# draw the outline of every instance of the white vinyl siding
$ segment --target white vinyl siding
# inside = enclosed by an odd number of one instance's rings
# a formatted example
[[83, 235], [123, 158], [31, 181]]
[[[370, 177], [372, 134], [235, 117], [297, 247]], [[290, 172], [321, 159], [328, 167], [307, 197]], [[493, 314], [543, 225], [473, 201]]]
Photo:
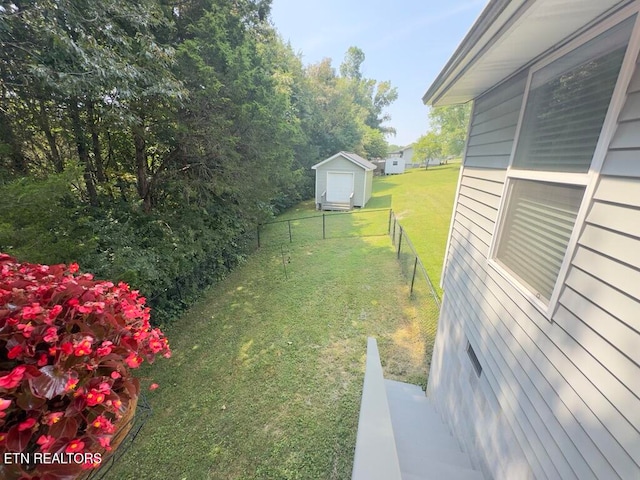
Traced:
[[640, 69], [637, 67], [628, 90], [628, 97], [619, 120], [619, 125], [612, 141], [602, 169], [602, 174], [621, 176], [640, 176], [640, 148], [638, 148], [638, 140], [640, 129]]
[[[584, 215], [574, 233], [575, 248], [567, 261], [568, 267], [564, 282], [558, 288], [558, 303], [549, 318], [531, 302], [525, 292], [491, 266], [488, 257], [504, 183], [515, 179], [504, 170], [463, 167], [448, 249], [447, 270], [443, 280], [444, 296], [427, 393], [472, 459], [490, 479], [640, 479], [640, 252], [640, 69], [637, 65], [609, 145], [603, 145], [604, 163], [587, 188], [592, 190], [583, 202]], [[484, 370], [478, 379], [465, 352], [469, 340]]]
[[464, 163], [467, 167], [507, 168], [512, 148], [527, 77], [525, 71], [489, 92], [474, 102], [474, 110], [472, 118]]

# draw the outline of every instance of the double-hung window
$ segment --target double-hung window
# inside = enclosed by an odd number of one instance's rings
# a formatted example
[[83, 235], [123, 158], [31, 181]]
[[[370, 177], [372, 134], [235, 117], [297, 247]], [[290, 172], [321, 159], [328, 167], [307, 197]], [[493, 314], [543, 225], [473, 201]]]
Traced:
[[492, 256], [495, 262], [531, 296], [536, 298], [535, 303], [544, 310], [550, 305], [582, 202], [597, 145], [621, 67], [633, 25], [633, 20], [627, 20], [530, 73], [524, 111], [521, 116], [517, 141], [508, 172], [504, 203]]

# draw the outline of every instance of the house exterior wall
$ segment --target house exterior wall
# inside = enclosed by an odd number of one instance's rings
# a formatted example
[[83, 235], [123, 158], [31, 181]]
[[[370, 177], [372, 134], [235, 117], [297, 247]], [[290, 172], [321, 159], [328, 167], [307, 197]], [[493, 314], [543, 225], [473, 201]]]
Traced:
[[[448, 247], [443, 285], [445, 291], [427, 393], [474, 463], [489, 479], [549, 478], [553, 479], [640, 478], [640, 239], [640, 70], [637, 65], [593, 192], [586, 199], [588, 207], [585, 219], [576, 224], [579, 235], [555, 310], [549, 319], [488, 262], [526, 81], [526, 73], [518, 75], [475, 102]], [[469, 341], [483, 369], [478, 378], [465, 351]]]
[[354, 205], [361, 207], [366, 203], [364, 188], [367, 175], [364, 168], [357, 165], [341, 156], [340, 156], [331, 161], [319, 166], [316, 170], [316, 204], [321, 202], [322, 193], [327, 189], [327, 172], [350, 172], [354, 173]]

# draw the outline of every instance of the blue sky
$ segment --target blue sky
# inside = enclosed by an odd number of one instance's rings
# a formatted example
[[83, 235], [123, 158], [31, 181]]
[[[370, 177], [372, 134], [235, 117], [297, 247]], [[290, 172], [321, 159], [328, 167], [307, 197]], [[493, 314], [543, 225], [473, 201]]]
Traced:
[[423, 104], [421, 98], [468, 31], [488, 0], [394, 0], [323, 0], [319, 1], [289, 0], [272, 0], [272, 20], [282, 37], [290, 42], [295, 51], [301, 53], [305, 64], [315, 63], [326, 57], [331, 57], [333, 66], [338, 69], [348, 48], [353, 45], [362, 49], [366, 57], [362, 70], [365, 77], [380, 81], [389, 80], [398, 90], [399, 98], [388, 110], [393, 119], [387, 124], [396, 128], [397, 136], [388, 138], [390, 143], [407, 146], [428, 130], [428, 109]]

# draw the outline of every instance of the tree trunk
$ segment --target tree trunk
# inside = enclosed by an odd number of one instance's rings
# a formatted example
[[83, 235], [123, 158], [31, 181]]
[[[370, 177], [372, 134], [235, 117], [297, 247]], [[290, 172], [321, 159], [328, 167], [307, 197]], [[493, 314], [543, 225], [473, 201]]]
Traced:
[[15, 135], [8, 116], [0, 108], [0, 142], [6, 144], [9, 148], [9, 158], [11, 159], [12, 169], [14, 172], [20, 175], [26, 175], [28, 172], [28, 164], [27, 160], [23, 154], [20, 143]]
[[105, 183], [107, 179], [104, 171], [104, 167], [101, 150], [97, 123], [96, 112], [92, 101], [90, 99], [87, 103], [87, 110], [89, 123], [89, 127], [92, 139], [93, 158], [96, 171], [96, 177], [99, 183]]
[[137, 125], [133, 127], [133, 133], [135, 149], [137, 183], [138, 197], [143, 200], [143, 208], [146, 213], [150, 212], [152, 207], [151, 200], [151, 196], [146, 148], [146, 141], [144, 135], [144, 127], [141, 125]]
[[90, 203], [93, 206], [98, 206], [98, 199], [97, 192], [93, 176], [93, 171], [90, 160], [85, 137], [78, 107], [78, 100], [74, 98], [70, 101], [69, 106], [78, 155], [81, 163], [84, 167], [84, 178]]
[[59, 152], [54, 134], [51, 130], [44, 100], [40, 99], [40, 107], [38, 113], [38, 117], [41, 128], [47, 140], [50, 149], [49, 156], [56, 172], [59, 173], [63, 172], [64, 168], [64, 164]]

